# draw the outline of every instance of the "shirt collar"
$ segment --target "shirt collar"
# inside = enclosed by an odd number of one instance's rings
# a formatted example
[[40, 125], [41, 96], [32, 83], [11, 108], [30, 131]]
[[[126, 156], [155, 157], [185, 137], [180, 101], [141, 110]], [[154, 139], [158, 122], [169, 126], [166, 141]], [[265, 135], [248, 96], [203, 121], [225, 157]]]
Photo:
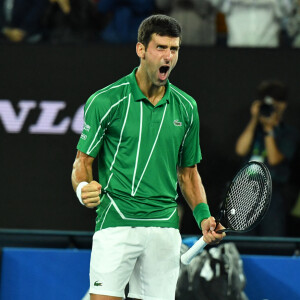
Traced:
[[[140, 101], [145, 99], [148, 101], [149, 101], [145, 95], [143, 93], [137, 83], [135, 75], [136, 72], [138, 68], [137, 66], [128, 76], [131, 87], [132, 94], [134, 99], [134, 101]], [[168, 79], [167, 82], [165, 86], [165, 93], [162, 99], [158, 102], [157, 106], [159, 106], [170, 102], [170, 84]]]

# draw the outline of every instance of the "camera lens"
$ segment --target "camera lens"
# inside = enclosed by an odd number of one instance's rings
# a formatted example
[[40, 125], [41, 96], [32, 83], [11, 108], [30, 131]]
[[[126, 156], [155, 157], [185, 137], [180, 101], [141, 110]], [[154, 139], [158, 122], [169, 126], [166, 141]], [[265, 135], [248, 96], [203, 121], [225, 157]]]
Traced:
[[261, 116], [270, 117], [274, 110], [274, 108], [272, 104], [267, 104], [265, 103], [261, 105], [260, 110], [260, 114]]

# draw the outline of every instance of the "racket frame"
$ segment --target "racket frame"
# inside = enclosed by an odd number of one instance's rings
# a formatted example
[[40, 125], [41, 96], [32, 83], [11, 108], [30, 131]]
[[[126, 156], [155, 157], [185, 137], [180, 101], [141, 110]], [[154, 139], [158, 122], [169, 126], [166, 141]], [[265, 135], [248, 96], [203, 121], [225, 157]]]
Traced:
[[[222, 203], [222, 206], [220, 212], [219, 218], [217, 221], [217, 226], [222, 220], [222, 225], [229, 225], [227, 221], [226, 212], [228, 197], [230, 191], [233, 184], [238, 176], [242, 172], [251, 165], [256, 164], [260, 166], [264, 171], [267, 178], [267, 184], [268, 188], [266, 200], [268, 204], [265, 204], [263, 209], [259, 216], [252, 225], [243, 230], [236, 230], [229, 227], [222, 230], [218, 230], [217, 233], [227, 232], [230, 233], [241, 233], [246, 232], [251, 230], [255, 227], [261, 222], [265, 215], [268, 210], [270, 203], [272, 195], [272, 182], [269, 170], [263, 163], [255, 161], [250, 161], [242, 167], [235, 176], [231, 182], [230, 186], [227, 188], [226, 197]], [[205, 241], [203, 235], [190, 249], [181, 256], [181, 264], [188, 265], [195, 256], [201, 252], [202, 252], [206, 245], [207, 245]], [[223, 224], [224, 220], [227, 224]]]
[[[222, 203], [221, 209], [219, 214], [219, 218], [217, 220], [217, 225], [222, 222], [222, 225], [226, 227], [225, 229], [219, 230], [215, 232], [220, 233], [241, 233], [248, 232], [255, 228], [263, 219], [265, 215], [269, 208], [271, 200], [272, 194], [272, 179], [269, 171], [265, 164], [261, 162], [255, 161], [250, 161], [244, 165], [237, 173], [231, 182], [227, 189], [226, 193], [226, 197]], [[267, 185], [268, 189], [267, 194], [267, 205], [264, 205], [263, 211], [262, 212], [257, 220], [251, 225], [245, 229], [241, 230], [236, 230], [231, 228], [227, 218], [226, 215], [228, 198], [232, 188], [232, 186], [241, 173], [250, 166], [255, 164], [259, 166], [260, 166], [260, 168], [264, 170], [264, 173], [267, 178]]]

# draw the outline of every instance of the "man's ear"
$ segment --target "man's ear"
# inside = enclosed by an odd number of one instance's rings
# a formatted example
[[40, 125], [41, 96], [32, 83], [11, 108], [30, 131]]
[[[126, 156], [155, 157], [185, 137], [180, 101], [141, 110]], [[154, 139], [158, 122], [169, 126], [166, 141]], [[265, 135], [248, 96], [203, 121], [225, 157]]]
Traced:
[[142, 43], [138, 42], [136, 45], [136, 52], [138, 56], [142, 59], [145, 57], [145, 47]]

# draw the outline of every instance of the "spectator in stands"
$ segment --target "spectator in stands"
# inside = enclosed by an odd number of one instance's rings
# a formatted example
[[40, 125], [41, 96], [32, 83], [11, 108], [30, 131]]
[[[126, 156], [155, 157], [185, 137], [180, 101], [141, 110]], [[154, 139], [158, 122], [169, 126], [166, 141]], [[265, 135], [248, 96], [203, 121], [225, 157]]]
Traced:
[[294, 0], [293, 13], [287, 21], [287, 30], [288, 34], [292, 41], [291, 42], [291, 46], [296, 48], [300, 48], [300, 0]]
[[254, 101], [251, 107], [251, 116], [250, 120], [237, 141], [236, 146], [236, 154], [242, 157], [245, 157], [247, 161], [252, 160], [263, 162], [267, 165], [271, 173], [273, 185], [272, 199], [270, 207], [265, 218], [254, 233], [264, 236], [286, 236], [287, 213], [289, 206], [284, 195], [284, 190], [288, 182], [291, 168], [290, 163], [296, 151], [299, 138], [298, 133], [295, 128], [288, 125], [283, 121], [283, 114], [287, 106], [286, 95], [287, 97], [287, 88], [282, 82], [273, 80], [261, 82], [258, 88], [258, 100]]
[[210, 46], [215, 45], [216, 41], [216, 9], [211, 5], [209, 1], [205, 0], [156, 0], [155, 4], [158, 11], [166, 14], [177, 19], [182, 26], [184, 39], [183, 38], [182, 44], [187, 45], [193, 45]]
[[100, 36], [101, 40], [112, 43], [136, 43], [136, 33], [140, 24], [142, 20], [151, 15], [154, 11], [154, 0], [100, 0], [97, 5], [99, 13], [105, 16], [109, 14], [111, 15], [111, 19], [105, 28], [100, 32]]
[[7, 41], [15, 43], [22, 42], [32, 42], [32, 43], [40, 41], [42, 36], [41, 27], [41, 21], [47, 4], [47, 0], [0, 0], [0, 17], [1, 39]]
[[96, 7], [92, 1], [88, 0], [49, 0], [47, 9], [43, 21], [45, 31], [44, 34], [44, 39], [54, 44], [69, 43], [78, 43], [82, 42], [95, 41], [95, 36], [94, 23], [96, 12]]
[[227, 44], [231, 47], [278, 47], [280, 44], [281, 23], [284, 17], [286, 17], [292, 13], [292, 0], [209, 0], [215, 7], [225, 14], [228, 32]]

